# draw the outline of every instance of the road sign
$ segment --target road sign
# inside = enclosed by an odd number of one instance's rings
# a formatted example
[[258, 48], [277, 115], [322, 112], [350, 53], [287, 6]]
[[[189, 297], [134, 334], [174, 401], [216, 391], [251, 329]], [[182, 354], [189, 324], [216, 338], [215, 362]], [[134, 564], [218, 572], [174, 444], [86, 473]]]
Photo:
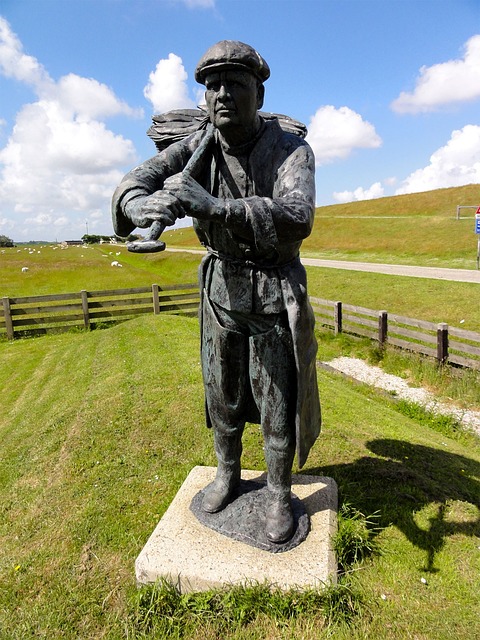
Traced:
[[[479, 210], [475, 215], [475, 232], [476, 234], [480, 234], [480, 212]], [[479, 209], [480, 210], [480, 206]]]

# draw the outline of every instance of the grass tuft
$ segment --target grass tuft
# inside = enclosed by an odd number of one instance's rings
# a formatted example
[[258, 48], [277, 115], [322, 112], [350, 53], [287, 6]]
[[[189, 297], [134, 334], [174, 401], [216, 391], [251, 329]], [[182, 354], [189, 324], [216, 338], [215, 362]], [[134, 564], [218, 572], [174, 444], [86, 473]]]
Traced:
[[357, 586], [351, 579], [347, 581], [344, 576], [336, 585], [329, 585], [322, 594], [322, 611], [330, 626], [335, 626], [344, 625], [351, 626], [354, 621], [360, 616], [365, 614], [368, 609], [368, 602], [364, 591]]
[[376, 536], [380, 530], [378, 523], [379, 514], [375, 513], [367, 517], [359, 510], [348, 503], [344, 503], [341, 507], [338, 514], [338, 530], [334, 537], [333, 543], [339, 565], [340, 571], [344, 573], [373, 554], [379, 553], [379, 546], [376, 539]]
[[419, 423], [445, 435], [452, 437], [458, 432], [463, 430], [461, 424], [453, 416], [435, 413], [418, 404], [404, 400], [399, 400], [396, 407], [399, 412], [409, 418], [415, 420]]
[[366, 598], [352, 582], [342, 581], [336, 585], [330, 585], [321, 590], [313, 589], [304, 591], [290, 590], [285, 592], [265, 584], [255, 583], [216, 590], [182, 594], [177, 586], [166, 580], [161, 580], [155, 585], [143, 587], [133, 599], [129, 631], [132, 637], [149, 637], [178, 638], [187, 637], [195, 627], [210, 629], [218, 639], [225, 633], [243, 629], [261, 618], [270, 619], [280, 628], [303, 617], [321, 617], [326, 625], [348, 625], [365, 610]]

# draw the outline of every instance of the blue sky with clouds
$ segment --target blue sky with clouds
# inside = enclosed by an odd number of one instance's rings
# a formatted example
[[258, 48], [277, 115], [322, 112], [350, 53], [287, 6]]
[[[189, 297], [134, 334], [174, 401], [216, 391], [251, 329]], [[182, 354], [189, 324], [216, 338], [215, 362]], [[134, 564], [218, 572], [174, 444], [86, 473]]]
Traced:
[[307, 124], [317, 163], [317, 203], [321, 205], [480, 182], [480, 0], [1, 0], [0, 9], [0, 231], [18, 241], [79, 238], [87, 227], [91, 233], [111, 233], [109, 203], [113, 190], [125, 172], [156, 151], [146, 134], [152, 114], [198, 104], [203, 92], [192, 76], [196, 63], [207, 48], [221, 39], [239, 39], [256, 47], [271, 67], [271, 78], [267, 81], [264, 110], [291, 115]]

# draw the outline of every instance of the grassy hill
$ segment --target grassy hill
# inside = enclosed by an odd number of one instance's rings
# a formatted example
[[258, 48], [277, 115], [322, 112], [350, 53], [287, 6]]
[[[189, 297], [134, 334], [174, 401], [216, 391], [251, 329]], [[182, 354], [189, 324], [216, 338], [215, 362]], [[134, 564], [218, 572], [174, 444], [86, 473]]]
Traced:
[[[231, 640], [351, 638], [459, 640], [480, 635], [478, 580], [478, 480], [480, 468], [479, 442], [420, 412], [405, 415], [393, 400], [321, 370], [318, 376], [324, 411], [324, 429], [303, 473], [333, 476], [339, 485], [341, 501], [355, 514], [372, 515], [378, 530], [372, 533], [379, 553], [355, 566], [332, 602], [340, 612], [357, 591], [365, 604], [348, 627], [319, 608], [302, 613], [301, 599], [278, 620], [269, 604], [263, 615], [252, 615], [245, 600], [239, 605], [229, 599], [229, 616], [208, 617], [208, 598], [181, 601], [191, 614], [186, 622], [167, 599], [139, 598], [134, 581], [134, 560], [193, 465], [214, 463], [211, 434], [204, 426], [203, 397], [198, 352], [198, 327], [195, 319], [151, 315], [98, 331], [0, 343], [0, 392], [2, 399], [0, 424], [0, 636], [4, 640], [47, 639], [192, 638]], [[264, 469], [261, 436], [258, 428], [249, 427], [245, 436], [244, 467]]]
[[[325, 601], [306, 608], [301, 598], [279, 603], [258, 592], [226, 596], [221, 610], [215, 595], [175, 600], [167, 593], [137, 592], [132, 564], [193, 465], [215, 465], [210, 432], [204, 426], [197, 320], [163, 315], [143, 317], [108, 329], [0, 343], [0, 443], [0, 640], [48, 639], [197, 638], [204, 640], [240, 640], [346, 638], [452, 640], [480, 636], [478, 566], [480, 448], [476, 439], [458, 430], [457, 426], [320, 369], [319, 384], [325, 427], [303, 473], [334, 476], [345, 508], [342, 532], [356, 544], [367, 538], [376, 553], [353, 565]], [[472, 219], [455, 221], [455, 204], [467, 204], [479, 194], [476, 186], [318, 209], [311, 255], [469, 267], [470, 244], [475, 242]], [[200, 256], [181, 253], [133, 255], [121, 247], [7, 249], [0, 254], [0, 296], [17, 296], [194, 281]], [[308, 268], [310, 294], [477, 330], [480, 320], [477, 285]], [[263, 470], [262, 437], [257, 427], [247, 428], [243, 466]], [[454, 390], [468, 405], [478, 401], [478, 377], [456, 373]], [[330, 337], [322, 337], [321, 358], [370, 348]], [[191, 228], [166, 233], [167, 244], [199, 248]], [[460, 246], [450, 251], [444, 241], [448, 229], [453, 242], [463, 233]], [[415, 375], [412, 361], [405, 361], [402, 371], [407, 378]], [[434, 370], [437, 387], [447, 383], [443, 372]], [[255, 614], [254, 606], [262, 597], [266, 608]], [[345, 620], [354, 607], [357, 611], [348, 627]], [[121, 260], [122, 268], [110, 267], [112, 260]], [[358, 242], [351, 245], [353, 228]], [[428, 366], [420, 364], [422, 377]]]
[[[480, 184], [425, 192], [321, 207], [317, 208], [314, 229], [301, 248], [304, 256], [363, 261], [476, 269], [477, 237], [474, 231], [474, 210], [462, 210], [462, 219], [456, 220], [456, 205], [480, 205]], [[167, 232], [164, 239], [172, 246], [191, 248], [199, 246], [193, 228]]]
[[[471, 205], [480, 206], [480, 184], [473, 184], [457, 187], [452, 187], [422, 192], [340, 204], [321, 207], [317, 209], [317, 216], [326, 217], [343, 215], [352, 216], [368, 216], [381, 217], [386, 216], [441, 217], [446, 219], [455, 218], [457, 205]], [[462, 210], [461, 215], [469, 218], [473, 218], [475, 210]]]

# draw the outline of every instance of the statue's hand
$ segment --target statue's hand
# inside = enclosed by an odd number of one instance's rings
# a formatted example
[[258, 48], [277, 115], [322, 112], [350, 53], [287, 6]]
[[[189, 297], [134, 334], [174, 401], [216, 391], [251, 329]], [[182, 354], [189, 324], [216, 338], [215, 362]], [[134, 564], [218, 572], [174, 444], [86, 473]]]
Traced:
[[168, 178], [164, 184], [164, 191], [177, 199], [187, 214], [199, 219], [207, 220], [217, 218], [222, 214], [224, 208], [221, 200], [211, 195], [193, 178], [187, 174], [180, 173]]
[[170, 226], [174, 224], [177, 218], [183, 218], [185, 214], [183, 209], [177, 198], [162, 190], [160, 190], [149, 196], [137, 198], [128, 202], [125, 208], [126, 214], [137, 227], [144, 228], [151, 226], [152, 222], [157, 221], [162, 222], [164, 226]]

